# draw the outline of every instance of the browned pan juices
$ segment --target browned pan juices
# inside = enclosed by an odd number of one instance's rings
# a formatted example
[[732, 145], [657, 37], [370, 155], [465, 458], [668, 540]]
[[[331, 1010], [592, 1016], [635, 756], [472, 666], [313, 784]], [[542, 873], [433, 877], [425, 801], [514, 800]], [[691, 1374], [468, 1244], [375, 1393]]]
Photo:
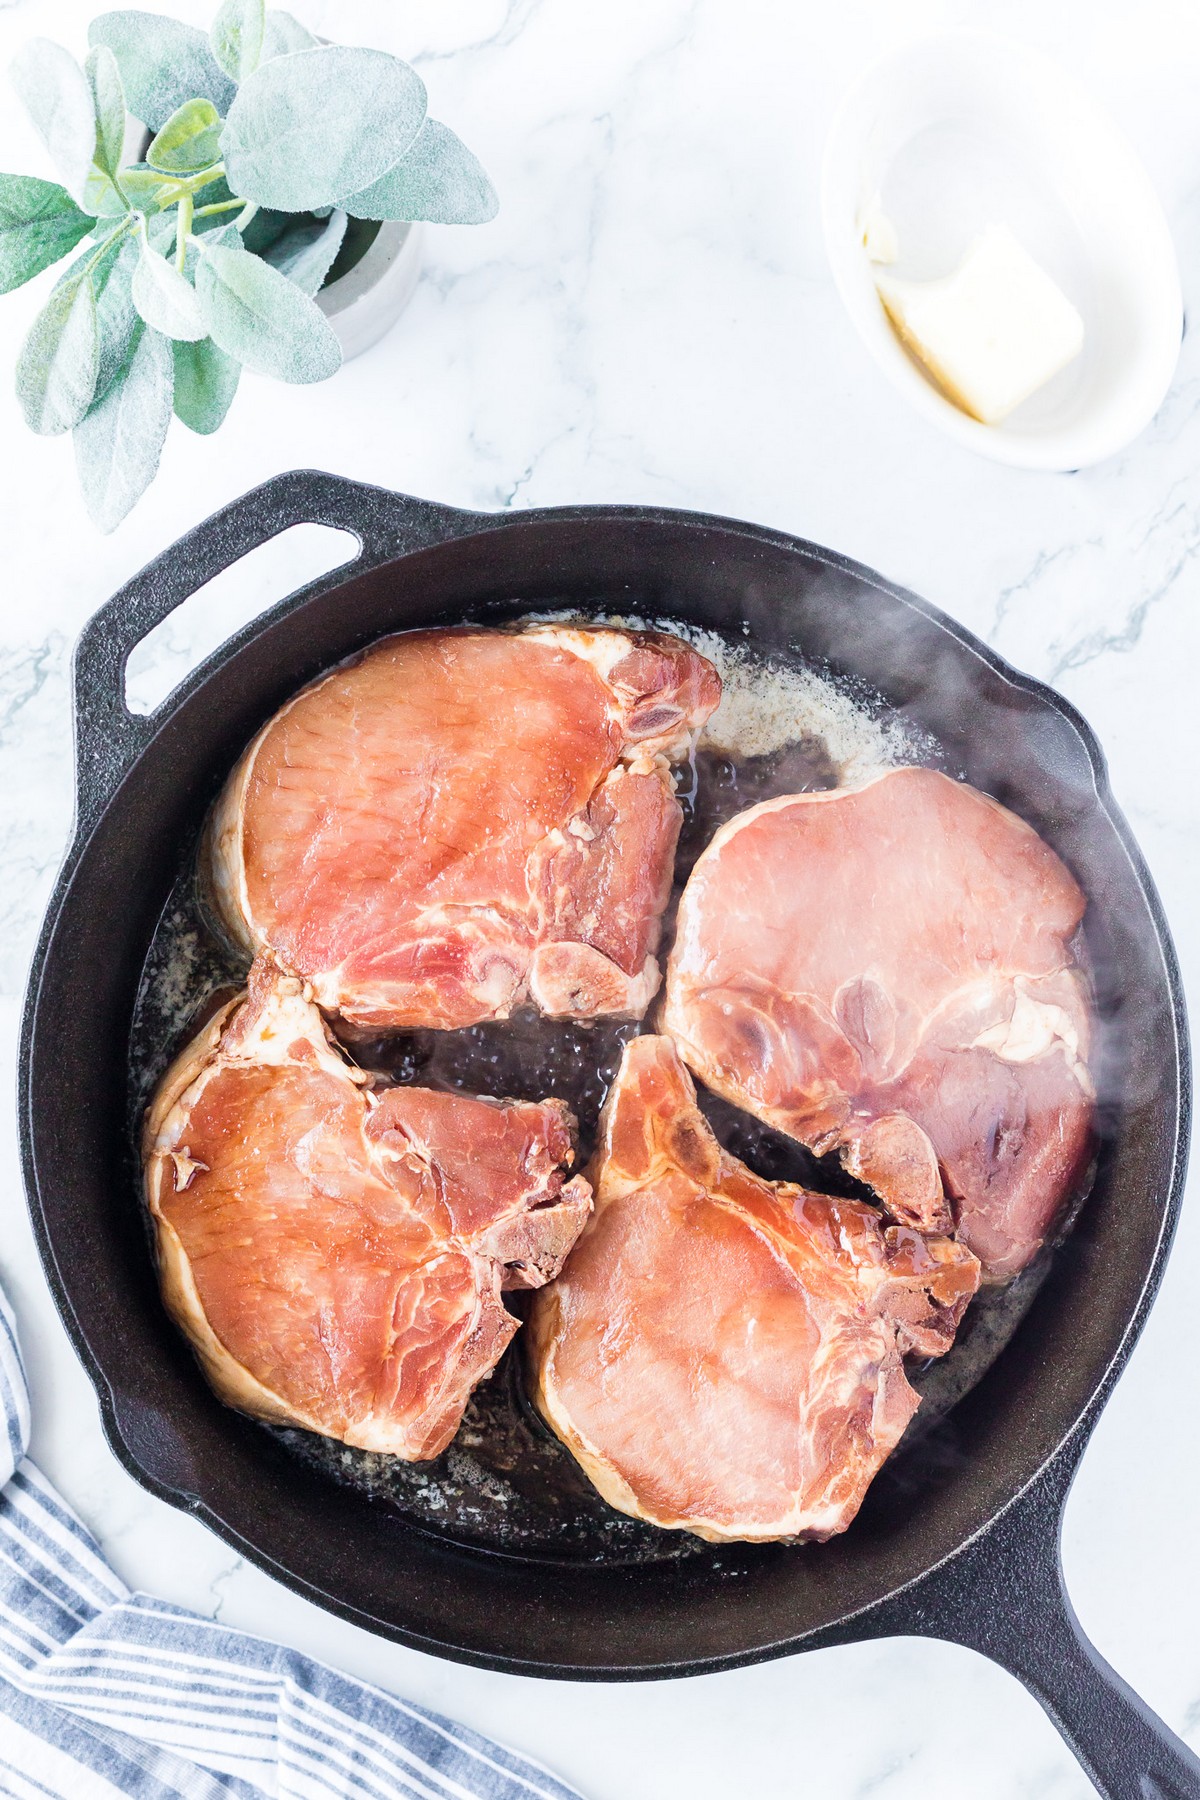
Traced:
[[[689, 1534], [665, 1532], [617, 1513], [600, 1499], [568, 1452], [536, 1417], [523, 1390], [520, 1333], [493, 1376], [475, 1391], [455, 1441], [439, 1459], [418, 1466], [300, 1431], [263, 1426], [292, 1455], [398, 1509], [409, 1521], [455, 1540], [518, 1555], [628, 1563], [686, 1558], [704, 1547]], [[676, 631], [719, 664], [726, 695], [689, 763], [676, 772], [684, 816], [660, 959], [669, 951], [678, 897], [691, 867], [718, 827], [747, 807], [775, 796], [851, 784], [886, 766], [911, 761], [947, 767], [940, 745], [890, 712], [878, 696], [834, 680], [796, 658], [786, 663], [673, 622], [654, 620], [655, 627]], [[452, 1032], [417, 1031], [346, 1041], [355, 1059], [387, 1080], [503, 1098], [562, 1098], [579, 1120], [579, 1166], [591, 1155], [604, 1096], [628, 1038], [653, 1024], [653, 1008], [645, 1025], [607, 1020], [588, 1025], [549, 1021], [527, 1010], [509, 1020]], [[144, 966], [131, 1033], [131, 1144], [136, 1144], [143, 1109], [168, 1062], [217, 1002], [241, 986], [247, 966], [214, 928], [200, 893], [193, 848], [155, 932]], [[1053, 1254], [1047, 1251], [1008, 1286], [983, 1291], [969, 1309], [952, 1351], [938, 1362], [908, 1370], [923, 1404], [886, 1473], [903, 1484], [905, 1453], [920, 1444], [924, 1463], [953, 1460], [956, 1450], [951, 1409], [998, 1356], [1034, 1299]], [[761, 1175], [823, 1190], [866, 1195], [828, 1159], [817, 1160], [801, 1146], [701, 1089], [701, 1102], [723, 1143]], [[510, 1294], [506, 1303], [519, 1312], [524, 1299]]]

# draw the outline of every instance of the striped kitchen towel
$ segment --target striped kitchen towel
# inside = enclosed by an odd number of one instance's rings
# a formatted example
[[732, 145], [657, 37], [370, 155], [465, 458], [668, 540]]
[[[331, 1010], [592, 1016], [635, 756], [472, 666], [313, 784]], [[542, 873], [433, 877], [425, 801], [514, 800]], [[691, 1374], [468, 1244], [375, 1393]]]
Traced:
[[0, 1794], [22, 1800], [212, 1800], [266, 1796], [297, 1800], [579, 1800], [579, 1796], [541, 1766], [441, 1717], [276, 1645], [126, 1589], [107, 1566], [91, 1534], [26, 1456], [30, 1408], [13, 1315], [0, 1292], [0, 1596]]

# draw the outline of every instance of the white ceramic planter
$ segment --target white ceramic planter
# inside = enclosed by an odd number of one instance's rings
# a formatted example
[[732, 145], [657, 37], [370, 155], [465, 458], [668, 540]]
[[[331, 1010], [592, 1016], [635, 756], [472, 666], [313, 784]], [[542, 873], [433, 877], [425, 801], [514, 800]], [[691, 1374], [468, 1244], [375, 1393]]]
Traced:
[[[423, 254], [423, 227], [418, 223], [385, 220], [364, 256], [342, 278], [320, 290], [315, 299], [341, 341], [345, 361], [350, 360], [377, 343], [396, 322], [411, 298], [419, 278]], [[125, 154], [133, 160], [143, 160], [152, 138], [146, 126], [131, 118]]]
[[385, 220], [364, 256], [343, 277], [321, 289], [315, 298], [341, 342], [347, 361], [377, 343], [398, 319], [411, 298], [419, 278], [423, 246], [423, 233], [421, 225]]

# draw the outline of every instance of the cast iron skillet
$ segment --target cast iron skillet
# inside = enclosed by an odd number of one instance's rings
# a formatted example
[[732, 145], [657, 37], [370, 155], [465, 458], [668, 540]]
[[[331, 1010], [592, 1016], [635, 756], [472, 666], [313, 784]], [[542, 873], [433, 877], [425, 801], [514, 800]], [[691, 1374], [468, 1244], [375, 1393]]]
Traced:
[[[1088, 1434], [1141, 1328], [1161, 1275], [1180, 1204], [1190, 1097], [1184, 1010], [1172, 944], [1143, 861], [1109, 793], [1101, 754], [1086, 724], [1053, 692], [1017, 674], [936, 610], [844, 558], [779, 533], [705, 515], [630, 507], [583, 507], [496, 516], [469, 514], [312, 472], [276, 478], [218, 513], [145, 569], [88, 623], [75, 656], [78, 807], [73, 840], [50, 905], [28, 989], [19, 1087], [24, 1169], [40, 1249], [61, 1314], [97, 1389], [109, 1440], [126, 1469], [152, 1492], [201, 1518], [240, 1552], [310, 1599], [368, 1628], [429, 1652], [512, 1672], [587, 1679], [680, 1676], [866, 1637], [921, 1633], [965, 1644], [1002, 1662], [1038, 1696], [1104, 1795], [1200, 1797], [1200, 1765], [1086, 1642], [1062, 1586], [1058, 1547], [1062, 1505]], [[793, 646], [870, 685], [939, 738], [970, 779], [1030, 819], [1067, 859], [1089, 895], [1088, 929], [1101, 1003], [1123, 1052], [1118, 1099], [1107, 1109], [1096, 1187], [1014, 1340], [923, 1448], [889, 1463], [850, 1533], [824, 1547], [729, 1546], [630, 1567], [539, 1552], [516, 1556], [451, 1542], [284, 1456], [267, 1433], [216, 1402], [161, 1308], [125, 1155], [127, 1044], [137, 979], [156, 918], [215, 790], [258, 725], [305, 680], [385, 631], [421, 624], [504, 618], [552, 604], [684, 618], [769, 647]], [[147, 719], [126, 711], [123, 672], [131, 648], [191, 592], [252, 547], [301, 520], [350, 529], [362, 544], [359, 560], [292, 595], [216, 652]]]

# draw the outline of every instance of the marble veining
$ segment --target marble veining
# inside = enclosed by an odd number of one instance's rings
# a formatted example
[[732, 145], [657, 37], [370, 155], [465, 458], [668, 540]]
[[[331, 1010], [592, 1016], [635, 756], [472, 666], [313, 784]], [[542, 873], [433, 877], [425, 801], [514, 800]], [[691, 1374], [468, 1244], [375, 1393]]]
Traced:
[[[425, 275], [404, 321], [376, 348], [320, 389], [284, 389], [248, 377], [219, 438], [203, 441], [175, 426], [151, 494], [112, 538], [99, 539], [85, 518], [67, 444], [25, 434], [6, 373], [0, 382], [4, 578], [0, 596], [0, 1052], [11, 1093], [24, 972], [71, 818], [68, 650], [88, 614], [150, 557], [217, 506], [282, 468], [310, 465], [485, 510], [610, 499], [704, 508], [799, 532], [860, 558], [946, 608], [1019, 666], [1059, 686], [1094, 724], [1171, 918], [1190, 992], [1200, 978], [1200, 786], [1194, 776], [1200, 625], [1200, 340], [1188, 332], [1175, 384], [1154, 424], [1120, 457], [1076, 475], [1029, 474], [980, 461], [921, 423], [873, 366], [842, 313], [824, 262], [816, 203], [821, 144], [840, 90], [866, 60], [921, 30], [982, 19], [976, 0], [855, 0], [822, 9], [767, 0], [613, 0], [601, 9], [543, 0], [292, 0], [314, 31], [392, 48], [417, 62], [434, 110], [461, 130], [496, 179], [503, 211], [486, 231], [429, 231]], [[35, 1456], [93, 1526], [126, 1581], [316, 1653], [414, 1699], [442, 1707], [546, 1760], [597, 1800], [714, 1800], [738, 1793], [797, 1794], [817, 1800], [1085, 1800], [1090, 1788], [1031, 1698], [985, 1660], [946, 1645], [909, 1641], [862, 1645], [721, 1676], [632, 1687], [532, 1682], [453, 1666], [382, 1643], [302, 1602], [130, 1481], [105, 1446], [92, 1393], [58, 1322], [37, 1261], [22, 1199], [11, 1104], [0, 1127], [4, 1172], [0, 1273], [18, 1309], [35, 1397]], [[1197, 1475], [1194, 1285], [1200, 1278], [1200, 1206], [1190, 1205], [1150, 1324], [1088, 1450], [1066, 1517], [1065, 1564], [1077, 1611], [1102, 1651], [1166, 1718], [1200, 1747], [1200, 1560], [1193, 1519]], [[989, 22], [1063, 59], [1111, 109], [1134, 141], [1161, 193], [1178, 246], [1187, 306], [1200, 304], [1200, 12], [1186, 0], [1013, 0]], [[0, 0], [0, 66], [34, 33], [82, 51], [93, 0]], [[0, 167], [49, 174], [31, 130], [10, 100], [0, 106]], [[0, 368], [8, 370], [49, 279], [0, 301]], [[168, 10], [206, 24], [210, 5], [177, 0]], [[243, 602], [254, 611], [266, 576], [254, 576]], [[170, 631], [163, 655], [186, 649], [186, 632]]]

